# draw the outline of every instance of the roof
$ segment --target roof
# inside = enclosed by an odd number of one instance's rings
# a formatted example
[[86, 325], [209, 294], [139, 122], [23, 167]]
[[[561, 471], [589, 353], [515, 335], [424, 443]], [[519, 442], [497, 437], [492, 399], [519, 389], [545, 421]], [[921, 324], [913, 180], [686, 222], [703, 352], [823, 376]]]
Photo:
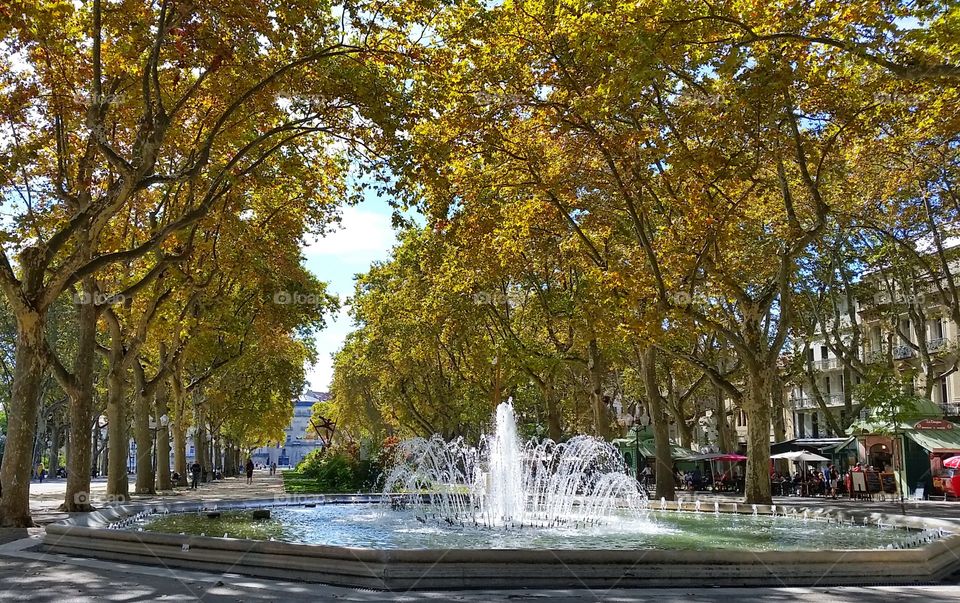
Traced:
[[819, 451], [828, 452], [843, 449], [855, 440], [855, 436], [844, 436], [846, 437], [826, 438], [798, 438], [772, 444], [771, 447], [771, 453], [775, 453], [814, 449]]
[[931, 452], [955, 452], [960, 453], [960, 429], [954, 428], [955, 429], [937, 430], [927, 430], [919, 431], [915, 430], [905, 431], [904, 435], [908, 437], [927, 450]]
[[307, 390], [296, 400], [299, 403], [304, 403], [308, 402], [311, 404], [320, 401], [328, 401], [331, 395], [327, 392], [322, 392]]

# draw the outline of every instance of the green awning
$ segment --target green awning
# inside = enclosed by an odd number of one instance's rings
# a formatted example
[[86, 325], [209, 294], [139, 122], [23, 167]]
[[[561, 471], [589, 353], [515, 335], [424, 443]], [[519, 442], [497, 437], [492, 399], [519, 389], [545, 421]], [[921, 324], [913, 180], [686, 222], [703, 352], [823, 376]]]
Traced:
[[904, 431], [904, 435], [908, 437], [929, 452], [955, 452], [960, 455], [960, 429], [954, 428], [955, 429], [937, 430], [916, 430]]
[[[655, 442], [652, 440], [640, 440], [638, 445], [633, 438], [618, 438], [611, 442], [623, 452], [633, 451], [638, 450], [640, 456], [647, 458], [655, 457]], [[692, 457], [698, 455], [696, 451], [671, 443], [671, 458], [674, 460], [688, 460]]]

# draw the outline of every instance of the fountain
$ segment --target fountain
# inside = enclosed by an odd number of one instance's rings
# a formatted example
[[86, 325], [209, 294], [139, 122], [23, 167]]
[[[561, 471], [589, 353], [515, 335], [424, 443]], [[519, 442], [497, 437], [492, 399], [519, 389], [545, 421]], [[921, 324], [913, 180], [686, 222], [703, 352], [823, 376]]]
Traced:
[[[694, 497], [687, 513], [671, 511], [662, 497], [659, 511], [649, 511], [643, 487], [626, 473], [625, 462], [614, 447], [596, 438], [581, 435], [563, 443], [519, 439], [512, 405], [508, 402], [497, 409], [494, 431], [472, 447], [459, 438], [448, 442], [437, 436], [410, 440], [400, 445], [397, 464], [386, 474], [384, 494], [298, 496], [290, 499], [244, 500], [223, 504], [222, 518], [209, 520], [203, 503], [165, 503], [150, 515], [138, 509], [98, 512], [47, 526], [44, 546], [52, 552], [125, 560], [133, 556], [170, 566], [196, 568], [195, 550], [201, 551], [208, 569], [406, 592], [414, 588], [509, 588], [659, 586], [691, 580], [690, 566], [710, 566], [710, 583], [734, 586], [769, 584], [771, 573], [784, 585], [809, 585], [811, 576], [839, 584], [936, 582], [960, 569], [960, 538], [954, 525], [940, 520], [889, 517], [881, 524], [925, 531], [904, 534], [875, 528], [867, 516], [862, 525], [838, 525], [827, 530], [787, 507], [770, 506], [770, 516], [761, 516], [755, 503], [740, 516], [737, 502], [730, 505], [734, 513], [722, 513], [715, 499], [713, 514], [702, 513], [702, 501]], [[204, 535], [268, 506], [271, 518], [255, 524], [258, 532], [248, 537], [232, 530], [221, 538]], [[921, 548], [904, 557], [896, 549]], [[683, 498], [678, 496], [676, 511], [683, 511]], [[135, 539], [122, 530], [138, 530]]]
[[594, 437], [581, 435], [563, 443], [547, 440], [522, 443], [518, 435], [512, 401], [499, 404], [496, 411], [494, 434], [482, 437], [478, 447], [470, 446], [460, 438], [448, 442], [437, 436], [408, 440], [401, 445], [397, 463], [388, 473], [384, 482], [385, 500], [399, 493], [408, 496], [407, 504], [422, 522], [437, 521], [452, 525], [468, 525], [491, 527], [548, 527], [572, 523], [576, 525], [606, 523], [625, 516], [639, 520], [645, 517], [648, 508], [646, 492], [636, 480], [628, 475], [622, 457], [612, 445]]

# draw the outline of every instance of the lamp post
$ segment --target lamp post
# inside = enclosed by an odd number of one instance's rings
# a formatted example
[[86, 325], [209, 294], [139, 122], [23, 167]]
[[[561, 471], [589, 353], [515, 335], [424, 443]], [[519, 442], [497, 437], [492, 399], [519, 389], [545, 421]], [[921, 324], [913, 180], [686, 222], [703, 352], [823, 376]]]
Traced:
[[630, 415], [624, 415], [618, 420], [622, 425], [628, 428], [628, 434], [632, 433], [634, 440], [634, 477], [639, 481], [640, 476], [639, 463], [640, 452], [639, 441], [639, 434], [651, 424], [651, 419], [645, 411], [644, 414]]
[[[639, 433], [651, 425], [652, 420], [647, 411], [647, 409], [644, 409], [644, 413], [639, 415], [635, 419], [633, 428], [634, 436], [634, 442], [638, 457], [639, 455]], [[638, 472], [639, 474], [639, 458], [638, 458]], [[645, 461], [645, 467], [646, 465], [646, 459]]]

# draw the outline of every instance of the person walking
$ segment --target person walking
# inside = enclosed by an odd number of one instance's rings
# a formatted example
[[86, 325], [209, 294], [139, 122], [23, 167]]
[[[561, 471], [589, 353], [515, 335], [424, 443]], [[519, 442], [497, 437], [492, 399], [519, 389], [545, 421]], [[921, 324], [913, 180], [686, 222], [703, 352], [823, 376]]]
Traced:
[[652, 471], [649, 465], [646, 465], [641, 472], [641, 482], [644, 487], [648, 486], [652, 477]]
[[276, 475], [276, 473], [277, 467], [276, 462], [272, 462], [271, 465], [271, 475]]
[[252, 459], [248, 458], [245, 466], [246, 478], [246, 483], [251, 485], [253, 480], [254, 464]]
[[37, 476], [40, 484], [41, 482], [41, 485], [46, 474], [46, 471], [44, 466], [41, 462], [37, 468]]
[[200, 479], [202, 468], [198, 461], [195, 461], [190, 468], [192, 478], [191, 483], [191, 489], [197, 489]]

